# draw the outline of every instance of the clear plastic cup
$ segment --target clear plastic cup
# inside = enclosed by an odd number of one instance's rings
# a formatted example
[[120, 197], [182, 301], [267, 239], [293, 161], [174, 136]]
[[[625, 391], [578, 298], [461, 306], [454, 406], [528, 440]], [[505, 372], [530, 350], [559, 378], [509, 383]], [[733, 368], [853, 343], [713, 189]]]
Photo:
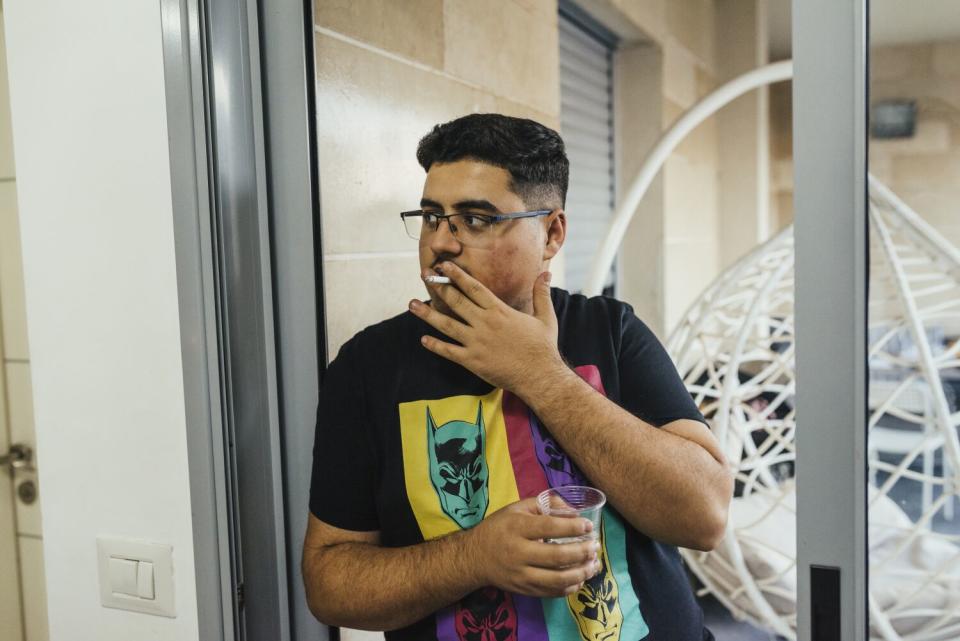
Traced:
[[580, 536], [545, 539], [546, 543], [564, 544], [598, 539], [600, 534], [601, 518], [602, 509], [606, 502], [606, 498], [603, 492], [595, 488], [584, 486], [565, 486], [548, 489], [540, 493], [537, 498], [538, 504], [541, 514], [571, 518], [578, 517], [590, 520], [593, 524], [593, 530]]

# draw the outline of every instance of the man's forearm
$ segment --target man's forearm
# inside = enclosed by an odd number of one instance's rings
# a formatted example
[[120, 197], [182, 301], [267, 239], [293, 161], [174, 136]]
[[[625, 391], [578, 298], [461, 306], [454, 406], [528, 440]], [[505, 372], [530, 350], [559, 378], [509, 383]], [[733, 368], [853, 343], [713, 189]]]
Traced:
[[606, 398], [567, 367], [538, 376], [528, 388], [517, 392], [550, 430], [566, 451], [588, 477], [606, 492], [611, 503], [637, 529], [660, 541], [693, 548], [709, 547], [722, 529], [728, 502], [729, 474], [721, 463], [699, 444], [649, 425]]
[[420, 544], [397, 548], [389, 548], [367, 543], [344, 543], [313, 550], [305, 550], [303, 571], [306, 578], [308, 602], [315, 616], [325, 624], [371, 630], [391, 630], [409, 625], [458, 600], [482, 586], [473, 558], [468, 530]]

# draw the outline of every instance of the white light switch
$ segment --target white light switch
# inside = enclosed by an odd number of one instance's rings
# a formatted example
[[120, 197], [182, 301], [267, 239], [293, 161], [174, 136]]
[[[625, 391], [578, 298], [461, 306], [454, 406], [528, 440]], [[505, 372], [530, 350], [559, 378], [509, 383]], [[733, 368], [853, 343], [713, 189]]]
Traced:
[[154, 587], [153, 564], [145, 561], [140, 561], [138, 565], [137, 582], [137, 596], [144, 599], [154, 599]]
[[106, 607], [122, 609], [170, 617], [175, 617], [173, 579], [172, 546], [140, 541], [98, 537], [97, 541], [100, 578], [101, 603]]
[[138, 584], [137, 580], [138, 562], [132, 560], [121, 558], [111, 557], [109, 560], [109, 572], [110, 588], [113, 593], [131, 596], [136, 596], [138, 592]]

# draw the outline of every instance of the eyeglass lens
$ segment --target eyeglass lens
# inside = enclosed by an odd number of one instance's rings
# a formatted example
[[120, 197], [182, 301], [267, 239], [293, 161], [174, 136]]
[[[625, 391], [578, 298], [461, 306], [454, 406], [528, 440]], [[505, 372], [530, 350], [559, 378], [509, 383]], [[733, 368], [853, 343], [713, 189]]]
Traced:
[[473, 214], [456, 214], [446, 218], [427, 215], [408, 216], [403, 219], [408, 233], [413, 239], [420, 239], [438, 231], [440, 225], [446, 220], [451, 232], [456, 239], [469, 244], [479, 242], [488, 237], [493, 226], [487, 217]]

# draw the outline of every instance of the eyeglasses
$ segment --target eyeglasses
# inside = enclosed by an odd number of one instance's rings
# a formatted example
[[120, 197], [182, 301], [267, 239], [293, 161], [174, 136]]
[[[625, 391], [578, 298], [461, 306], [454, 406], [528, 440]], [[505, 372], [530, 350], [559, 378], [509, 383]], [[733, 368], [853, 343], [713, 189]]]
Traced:
[[509, 220], [538, 217], [551, 214], [553, 210], [538, 210], [496, 215], [472, 213], [460, 213], [448, 215], [420, 210], [400, 212], [407, 234], [415, 240], [426, 238], [437, 231], [442, 221], [446, 220], [452, 235], [463, 245], [474, 247], [488, 245], [496, 236], [494, 231], [498, 223]]

